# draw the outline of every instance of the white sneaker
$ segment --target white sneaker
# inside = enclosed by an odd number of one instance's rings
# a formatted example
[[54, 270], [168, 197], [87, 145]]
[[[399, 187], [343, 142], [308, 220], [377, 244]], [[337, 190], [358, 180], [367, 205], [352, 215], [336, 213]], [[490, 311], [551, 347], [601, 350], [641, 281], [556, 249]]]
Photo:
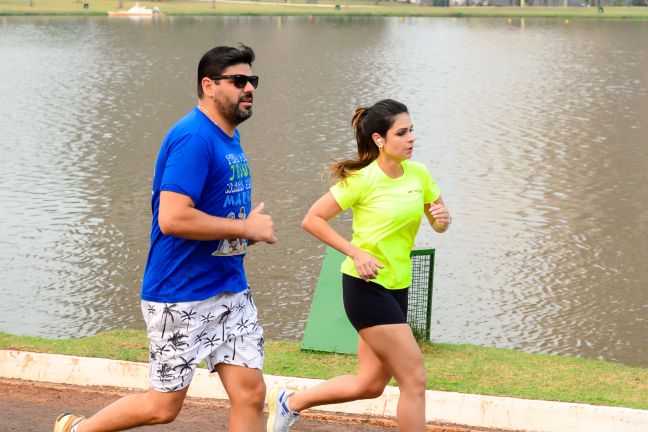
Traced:
[[274, 386], [267, 397], [269, 412], [267, 426], [267, 432], [287, 432], [292, 424], [293, 425], [299, 417], [300, 413], [291, 412], [287, 405], [288, 397], [295, 392], [280, 386]]
[[54, 428], [54, 432], [69, 432], [83, 420], [86, 419], [82, 416], [69, 413], [63, 413], [58, 416], [55, 422]]

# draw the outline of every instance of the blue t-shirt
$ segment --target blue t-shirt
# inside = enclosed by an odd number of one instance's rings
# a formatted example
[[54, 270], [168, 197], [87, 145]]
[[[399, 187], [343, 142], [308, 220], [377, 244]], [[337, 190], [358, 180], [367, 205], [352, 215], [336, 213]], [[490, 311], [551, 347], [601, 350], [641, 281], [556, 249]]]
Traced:
[[159, 229], [158, 216], [161, 191], [171, 191], [189, 196], [198, 210], [216, 217], [245, 219], [251, 209], [251, 177], [246, 157], [241, 147], [238, 129], [232, 138], [226, 134], [196, 107], [174, 125], [162, 143], [156, 164], [152, 192], [152, 219], [151, 242], [142, 288], [141, 299], [158, 302], [179, 302], [203, 300], [222, 292], [240, 292], [248, 288], [243, 262], [247, 246], [247, 239], [229, 239], [209, 241], [196, 241], [163, 234]]

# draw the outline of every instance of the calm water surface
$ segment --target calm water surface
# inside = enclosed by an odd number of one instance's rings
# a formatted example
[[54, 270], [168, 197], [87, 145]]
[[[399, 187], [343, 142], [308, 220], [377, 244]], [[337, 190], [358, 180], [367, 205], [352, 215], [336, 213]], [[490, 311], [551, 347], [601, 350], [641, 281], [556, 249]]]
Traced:
[[[169, 127], [195, 104], [195, 69], [199, 56], [214, 45], [245, 42], [258, 51], [254, 71], [261, 76], [253, 118], [240, 127], [254, 176], [254, 202], [264, 201], [276, 224], [279, 244], [254, 246], [248, 254], [248, 274], [268, 337], [298, 339], [303, 332], [324, 249], [298, 228], [307, 207], [329, 186], [324, 170], [331, 161], [354, 153], [354, 142], [348, 122], [355, 106], [391, 96], [409, 105], [418, 139], [414, 159], [424, 162], [434, 175], [455, 218], [451, 231], [440, 237], [424, 226], [417, 241], [419, 247], [437, 247], [432, 340], [517, 348], [532, 352], [570, 354], [648, 366], [648, 250], [648, 146], [645, 116], [648, 99], [648, 24], [639, 22], [519, 20], [509, 24], [504, 19], [290, 18], [236, 18], [165, 18], [157, 21], [101, 18], [0, 18], [0, 265], [1, 331], [50, 337], [76, 337], [118, 327], [143, 328], [139, 307], [139, 289], [148, 246], [151, 177], [158, 147]], [[335, 225], [348, 234], [350, 216], [346, 213]]]

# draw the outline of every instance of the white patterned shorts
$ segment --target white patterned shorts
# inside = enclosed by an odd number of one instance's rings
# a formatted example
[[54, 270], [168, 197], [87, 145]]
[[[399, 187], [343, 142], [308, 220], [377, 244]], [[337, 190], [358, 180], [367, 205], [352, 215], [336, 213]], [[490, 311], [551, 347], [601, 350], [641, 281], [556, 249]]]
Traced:
[[251, 291], [247, 289], [239, 293], [222, 293], [202, 301], [170, 303], [151, 302], [142, 300], [141, 306], [146, 324], [150, 347], [149, 371], [151, 387], [156, 391], [165, 392], [179, 391], [189, 385], [198, 364], [204, 359], [209, 370], [213, 372], [217, 364], [222, 363], [242, 366], [262, 370], [264, 357], [264, 344], [263, 331], [257, 320], [257, 311], [252, 299]]

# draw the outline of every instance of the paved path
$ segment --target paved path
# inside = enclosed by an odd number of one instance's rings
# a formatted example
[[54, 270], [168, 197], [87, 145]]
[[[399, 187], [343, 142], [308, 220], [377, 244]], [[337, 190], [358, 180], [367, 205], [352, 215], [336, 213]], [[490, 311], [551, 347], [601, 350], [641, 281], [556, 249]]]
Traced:
[[[53, 419], [61, 412], [73, 410], [85, 415], [92, 414], [125, 392], [144, 391], [148, 386], [148, 367], [145, 363], [7, 350], [0, 351], [0, 432], [51, 431]], [[483, 431], [490, 427], [493, 432], [513, 431], [572, 432], [648, 432], [648, 410], [513, 398], [426, 390], [426, 417], [431, 422], [447, 422], [451, 424], [429, 423], [428, 432], [466, 432]], [[388, 432], [397, 430], [394, 420], [399, 396], [398, 388], [388, 386], [379, 398], [349, 403], [323, 406], [319, 409], [308, 410], [292, 430], [298, 432], [346, 431]], [[217, 375], [209, 374], [206, 369], [197, 369], [189, 393], [193, 398], [178, 419], [171, 426], [142, 429], [188, 431], [206, 427], [211, 431], [225, 431], [227, 414], [227, 395]], [[281, 385], [300, 390], [314, 386], [321, 380], [281, 376], [263, 375], [267, 386]], [[341, 417], [340, 412], [349, 413]], [[466, 424], [475, 426], [455, 426]]]
[[[7, 379], [0, 379], [0, 411], [2, 418], [0, 425], [0, 432], [47, 432], [52, 430], [53, 421], [60, 412], [73, 411], [85, 415], [90, 415], [117, 398], [128, 393], [109, 388], [90, 388]], [[198, 431], [227, 432], [227, 401], [187, 398], [184, 409], [173, 424], [133, 429], [137, 431], [156, 431], [194, 432]], [[394, 421], [390, 419], [371, 417], [335, 415], [316, 413], [306, 414], [291, 428], [291, 432], [393, 432], [397, 430]], [[430, 425], [427, 432], [476, 432], [485, 430], [445, 425]]]

